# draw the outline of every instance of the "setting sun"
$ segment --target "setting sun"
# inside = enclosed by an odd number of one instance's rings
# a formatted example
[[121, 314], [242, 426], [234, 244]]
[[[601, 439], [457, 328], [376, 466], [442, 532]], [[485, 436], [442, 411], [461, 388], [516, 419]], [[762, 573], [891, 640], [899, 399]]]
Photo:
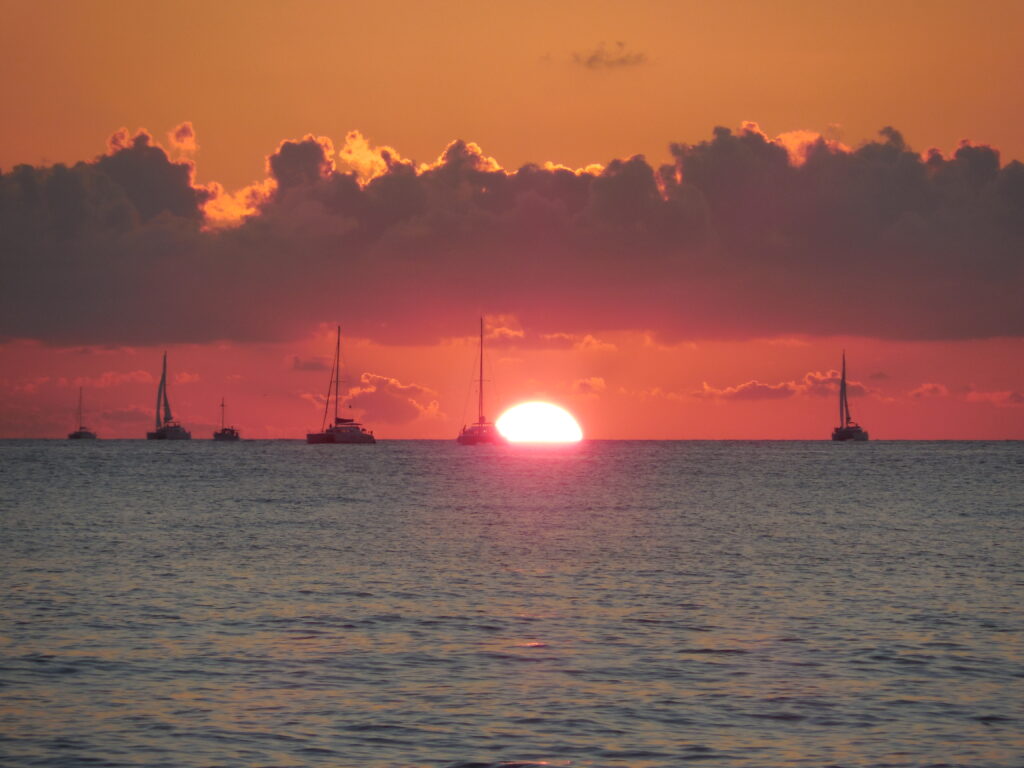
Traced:
[[509, 442], [579, 442], [583, 436], [581, 428], [573, 416], [566, 410], [553, 404], [542, 402], [527, 402], [515, 406], [504, 412], [496, 422], [497, 429]]

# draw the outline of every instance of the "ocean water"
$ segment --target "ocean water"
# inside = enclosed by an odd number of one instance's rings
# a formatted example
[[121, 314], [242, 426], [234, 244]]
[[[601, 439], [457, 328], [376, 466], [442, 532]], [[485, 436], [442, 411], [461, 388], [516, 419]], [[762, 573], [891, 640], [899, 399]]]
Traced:
[[460, 447], [451, 442], [385, 441], [373, 446], [310, 446], [297, 442], [0, 441], [0, 762], [5, 766], [680, 766], [1024, 766], [1024, 443], [586, 442], [569, 447]]

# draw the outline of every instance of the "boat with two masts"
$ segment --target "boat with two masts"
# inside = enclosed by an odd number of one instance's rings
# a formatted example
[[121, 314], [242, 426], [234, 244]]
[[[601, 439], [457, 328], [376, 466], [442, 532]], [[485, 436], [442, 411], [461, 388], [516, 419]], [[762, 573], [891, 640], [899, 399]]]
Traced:
[[222, 401], [220, 405], [221, 413], [221, 428], [213, 433], [213, 440], [225, 442], [229, 441], [240, 441], [240, 432], [233, 426], [225, 426], [225, 411], [226, 407], [224, 398], [222, 396]]
[[76, 430], [68, 435], [68, 439], [74, 440], [85, 439], [97, 439], [97, 435], [83, 425], [83, 403], [82, 386], [79, 390], [78, 417], [77, 422], [79, 426]]
[[480, 320], [479, 343], [478, 411], [478, 417], [475, 423], [463, 427], [457, 438], [457, 443], [461, 445], [496, 444], [504, 444], [508, 441], [501, 434], [494, 423], [486, 420], [484, 413], [483, 339], [484, 335], [484, 322], [482, 316]]
[[[355, 419], [339, 417], [338, 413], [340, 398], [340, 326], [338, 326], [335, 355], [325, 403], [325, 409], [320, 431], [306, 434], [307, 444], [371, 444], [376, 442], [374, 435]], [[328, 426], [328, 416], [333, 400], [333, 420]]]
[[181, 424], [174, 420], [172, 414], [167, 393], [167, 352], [163, 356], [162, 374], [158, 389], [156, 404], [155, 430], [147, 433], [147, 440], [191, 440], [191, 434]]
[[845, 349], [842, 358], [842, 368], [839, 395], [840, 420], [839, 425], [833, 431], [831, 440], [836, 441], [868, 441], [869, 433], [853, 420], [849, 408], [847, 392]]

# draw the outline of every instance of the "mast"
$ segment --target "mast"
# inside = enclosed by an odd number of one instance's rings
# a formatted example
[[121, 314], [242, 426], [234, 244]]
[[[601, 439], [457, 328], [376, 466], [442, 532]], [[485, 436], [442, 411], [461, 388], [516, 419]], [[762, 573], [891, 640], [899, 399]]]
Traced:
[[340, 324], [337, 329], [336, 352], [334, 378], [335, 385], [334, 410], [334, 424], [337, 425], [338, 413], [338, 406], [340, 379]]
[[164, 398], [164, 392], [166, 380], [166, 351], [164, 354], [163, 361], [162, 376], [158, 388], [155, 412], [155, 428], [159, 430], [162, 425], [160, 415], [161, 405]]
[[844, 427], [848, 424], [849, 418], [849, 413], [846, 390], [846, 374], [845, 351], [843, 349], [842, 362], [842, 368], [840, 390], [840, 427]]
[[484, 321], [481, 315], [480, 322], [479, 363], [479, 380], [478, 403], [478, 424], [485, 424], [483, 402], [484, 397], [483, 386], [484, 381], [483, 374], [483, 349]]
[[78, 417], [79, 431], [83, 428], [83, 405], [82, 401], [83, 395], [82, 388], [80, 385], [79, 392]]
[[225, 403], [223, 395], [222, 398], [222, 403], [220, 404], [221, 414], [221, 431], [223, 431], [225, 427]]

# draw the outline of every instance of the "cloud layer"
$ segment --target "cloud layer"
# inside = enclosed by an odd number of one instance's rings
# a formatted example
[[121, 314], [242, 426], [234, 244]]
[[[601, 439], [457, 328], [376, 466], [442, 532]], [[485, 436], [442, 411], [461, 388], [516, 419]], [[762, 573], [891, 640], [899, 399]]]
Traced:
[[[74, 166], [18, 167], [0, 176], [0, 336], [38, 339], [57, 344], [123, 344], [290, 339], [302, 335], [318, 322], [342, 322], [346, 333], [389, 343], [423, 343], [471, 332], [480, 313], [513, 315], [533, 333], [578, 337], [613, 330], [648, 330], [664, 340], [842, 334], [894, 339], [956, 339], [1024, 335], [1024, 164], [1001, 164], [997, 150], [964, 142], [949, 157], [935, 150], [918, 155], [889, 127], [876, 140], [853, 150], [803, 131], [772, 139], [748, 122], [736, 132], [718, 127], [704, 143], [671, 145], [672, 163], [653, 168], [641, 155], [578, 171], [550, 164], [504, 169], [472, 142], [453, 141], [436, 162], [418, 165], [352, 132], [338, 152], [328, 138], [312, 136], [284, 143], [267, 158], [268, 179], [235, 193], [195, 183], [191, 160], [174, 160], [146, 133], [116, 132], [106, 154]], [[177, 150], [190, 153], [198, 146], [191, 124], [182, 124], [171, 136]]]

